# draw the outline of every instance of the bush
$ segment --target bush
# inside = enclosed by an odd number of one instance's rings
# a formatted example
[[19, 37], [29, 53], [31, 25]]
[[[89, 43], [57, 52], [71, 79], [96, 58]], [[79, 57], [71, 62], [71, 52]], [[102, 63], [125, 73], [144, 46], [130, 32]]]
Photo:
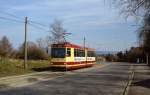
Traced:
[[[27, 51], [28, 55], [28, 59], [32, 59], [37, 60], [41, 59], [42, 60], [47, 60], [49, 56], [48, 55], [45, 51], [38, 47], [37, 46], [36, 44], [32, 42], [28, 42], [28, 50]], [[19, 48], [17, 56], [22, 59], [24, 58], [24, 44]]]

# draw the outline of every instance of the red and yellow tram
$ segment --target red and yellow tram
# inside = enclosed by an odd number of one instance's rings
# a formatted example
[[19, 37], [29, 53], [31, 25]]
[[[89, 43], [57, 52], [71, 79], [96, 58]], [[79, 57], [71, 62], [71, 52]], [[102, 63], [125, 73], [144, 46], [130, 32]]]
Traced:
[[78, 46], [79, 45], [72, 44], [68, 42], [64, 42], [66, 43], [52, 44], [51, 49], [51, 56], [52, 58], [51, 63], [51, 67], [60, 68], [66, 69], [67, 70], [76, 69], [80, 68], [93, 66], [95, 63], [95, 50], [90, 48]]

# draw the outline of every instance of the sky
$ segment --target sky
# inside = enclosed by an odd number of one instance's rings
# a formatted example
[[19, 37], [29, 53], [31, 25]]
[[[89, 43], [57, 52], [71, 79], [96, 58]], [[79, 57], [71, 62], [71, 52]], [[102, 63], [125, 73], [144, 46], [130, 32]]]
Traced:
[[[135, 25], [135, 21], [132, 17], [127, 20], [120, 15], [119, 13], [119, 9], [115, 7], [111, 4], [107, 0], [1, 0], [0, 3], [0, 18], [3, 17], [15, 19], [20, 21], [24, 21], [24, 18], [27, 16], [29, 20], [37, 22], [46, 25], [40, 29], [33, 27], [30, 25], [28, 25], [28, 41], [32, 41], [36, 42], [37, 39], [46, 37], [46, 36], [51, 34], [46, 31], [48, 31], [50, 26], [56, 18], [57, 19], [63, 22], [63, 27], [68, 31], [66, 32], [72, 33], [71, 35], [67, 37], [68, 41], [76, 44], [83, 45], [83, 40], [85, 35], [86, 41], [86, 46], [97, 49], [97, 50], [102, 51], [120, 51], [128, 49], [133, 46], [137, 46], [138, 42], [137, 39], [136, 28], [138, 27], [133, 27], [134, 23]], [[0, 19], [0, 38], [5, 35], [9, 38], [14, 47], [17, 47], [23, 43], [24, 39], [24, 23], [21, 23], [13, 21], [9, 21], [2, 19]], [[11, 14], [15, 15], [14, 17], [9, 15]]]

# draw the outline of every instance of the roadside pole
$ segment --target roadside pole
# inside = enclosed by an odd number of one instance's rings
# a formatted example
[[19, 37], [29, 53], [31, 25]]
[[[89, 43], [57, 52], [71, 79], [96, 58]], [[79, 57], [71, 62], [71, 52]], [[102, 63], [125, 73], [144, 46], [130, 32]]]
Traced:
[[85, 47], [86, 42], [86, 38], [84, 36], [84, 43], [83, 41], [84, 47], [84, 51], [85, 61], [87, 65], [87, 56], [88, 50], [86, 54], [85, 50], [86, 52], [86, 45]]
[[146, 62], [148, 66], [149, 64], [149, 57], [147, 52], [146, 57]]
[[67, 73], [67, 63], [65, 63], [66, 65], [66, 69], [65, 67]]
[[27, 64], [27, 29], [28, 19], [29, 18], [25, 17], [25, 35], [24, 48], [24, 69], [26, 69], [28, 65]]

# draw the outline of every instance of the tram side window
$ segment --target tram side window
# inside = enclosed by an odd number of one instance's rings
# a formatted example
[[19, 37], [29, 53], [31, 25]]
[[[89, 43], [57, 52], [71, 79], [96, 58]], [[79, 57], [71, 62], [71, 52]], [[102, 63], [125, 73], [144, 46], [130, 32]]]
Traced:
[[76, 49], [74, 51], [74, 56], [77, 57], [85, 57], [85, 51], [84, 50]]
[[80, 52], [79, 49], [75, 49], [74, 53], [75, 57], [79, 57], [80, 56]]
[[71, 49], [69, 48], [67, 48], [67, 57], [70, 57], [71, 55]]
[[85, 57], [85, 50], [83, 50], [83, 57]]
[[84, 50], [80, 50], [80, 57], [85, 57], [85, 53]]
[[74, 57], [77, 57], [77, 49], [74, 49]]
[[82, 57], [82, 50], [79, 50], [79, 57]]
[[77, 57], [80, 57], [80, 51], [81, 50], [77, 49]]
[[93, 51], [88, 51], [88, 57], [95, 57], [95, 52]]

